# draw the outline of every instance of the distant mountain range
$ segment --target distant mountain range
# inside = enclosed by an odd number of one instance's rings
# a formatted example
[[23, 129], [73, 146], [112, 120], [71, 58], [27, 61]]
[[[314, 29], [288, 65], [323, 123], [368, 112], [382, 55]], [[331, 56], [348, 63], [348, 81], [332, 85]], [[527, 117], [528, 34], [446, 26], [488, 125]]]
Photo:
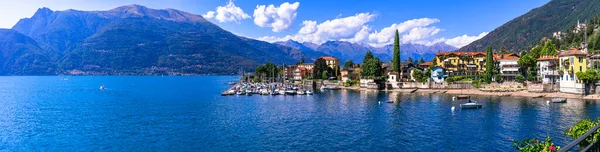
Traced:
[[[367, 50], [373, 52], [376, 57], [385, 62], [392, 60], [393, 50], [393, 45], [389, 45], [382, 47], [374, 47], [367, 45], [353, 43], [342, 41], [329, 41], [319, 45], [308, 42], [301, 43], [291, 40], [279, 42], [274, 43], [301, 50], [307, 54], [324, 55], [329, 55], [337, 57], [343, 62], [348, 60], [352, 60], [356, 63], [362, 63]], [[412, 44], [401, 44], [400, 48], [401, 52], [401, 59], [405, 61], [409, 57], [416, 61], [422, 57], [424, 60], [429, 61], [433, 59], [438, 51], [445, 52], [456, 50], [458, 48], [442, 43], [438, 43], [430, 46], [419, 44]]]
[[492, 49], [497, 49], [503, 46], [508, 50], [517, 51], [523, 50], [534, 45], [544, 37], [552, 37], [553, 32], [564, 31], [575, 25], [579, 20], [582, 24], [587, 19], [588, 19], [600, 12], [600, 1], [596, 0], [553, 0], [546, 4], [514, 19], [497, 28], [482, 38], [471, 43], [459, 49], [459, 51], [484, 51], [487, 46], [494, 48]]
[[256, 66], [268, 62], [292, 64], [304, 57], [312, 59], [322, 55], [317, 53], [307, 54], [300, 50], [280, 45], [237, 36], [225, 30], [197, 15], [173, 9], [151, 9], [138, 5], [128, 5], [105, 11], [80, 11], [76, 10], [54, 11], [47, 8], [41, 8], [30, 18], [21, 19], [12, 29], [5, 29], [1, 31], [2, 53], [3, 75], [45, 75], [68, 74], [109, 75], [159, 75], [163, 74], [178, 75], [221, 74], [233, 74], [243, 69], [251, 72]]

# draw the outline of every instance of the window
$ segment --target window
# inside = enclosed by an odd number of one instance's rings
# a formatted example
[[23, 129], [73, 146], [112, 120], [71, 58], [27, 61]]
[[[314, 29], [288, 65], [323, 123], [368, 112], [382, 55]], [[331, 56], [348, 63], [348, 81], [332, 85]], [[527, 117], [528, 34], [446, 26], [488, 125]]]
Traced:
[[583, 58], [582, 57], [578, 57], [578, 59], [580, 63], [583, 62]]
[[571, 80], [574, 80], [574, 76], [570, 76]]
[[580, 73], [582, 70], [582, 66], [580, 66], [579, 69]]

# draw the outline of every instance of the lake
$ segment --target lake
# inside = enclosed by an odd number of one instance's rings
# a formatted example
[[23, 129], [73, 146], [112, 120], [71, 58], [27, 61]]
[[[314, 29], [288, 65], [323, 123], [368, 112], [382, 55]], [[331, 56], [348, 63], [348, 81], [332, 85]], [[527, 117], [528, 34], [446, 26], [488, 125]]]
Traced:
[[[471, 97], [484, 105], [483, 109], [461, 110], [458, 102], [452, 100], [452, 95], [415, 93], [409, 94], [346, 90], [317, 92], [311, 96], [220, 96], [221, 92], [231, 86], [224, 84], [236, 78], [225, 76], [170, 77], [130, 76], [89, 76], [75, 77], [44, 76], [40, 77], [0, 77], [0, 150], [15, 151], [280, 151], [284, 150], [333, 151], [514, 151], [511, 141], [528, 137], [544, 138], [550, 135], [556, 144], [564, 146], [573, 140], [563, 135], [564, 131], [581, 119], [598, 117], [599, 102], [592, 100], [579, 100], [571, 99], [565, 104], [546, 104], [546, 99], [535, 99], [520, 97], [498, 97], [476, 96]], [[377, 102], [387, 100], [400, 100], [395, 103]], [[107, 89], [98, 89], [103, 83]], [[455, 111], [450, 110], [453, 106], [458, 107]]]

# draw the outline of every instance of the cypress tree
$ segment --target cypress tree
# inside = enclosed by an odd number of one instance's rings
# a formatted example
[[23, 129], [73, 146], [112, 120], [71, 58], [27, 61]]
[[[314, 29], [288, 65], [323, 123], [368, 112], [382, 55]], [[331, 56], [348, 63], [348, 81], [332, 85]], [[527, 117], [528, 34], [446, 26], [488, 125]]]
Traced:
[[399, 35], [398, 30], [396, 30], [395, 35], [394, 41], [394, 45], [393, 64], [393, 70], [394, 72], [398, 72], [399, 71], [400, 63], [400, 52], [399, 39]]
[[492, 79], [493, 75], [494, 67], [493, 55], [491, 47], [488, 47], [487, 50], [486, 54], [486, 58], [485, 62], [486, 70], [485, 81], [488, 83], [490, 83]]

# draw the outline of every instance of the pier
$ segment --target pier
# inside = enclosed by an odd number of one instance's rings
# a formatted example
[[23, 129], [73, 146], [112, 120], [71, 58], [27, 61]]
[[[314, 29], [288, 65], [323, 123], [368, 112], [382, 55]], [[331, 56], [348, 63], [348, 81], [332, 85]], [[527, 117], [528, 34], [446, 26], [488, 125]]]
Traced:
[[307, 87], [302, 85], [281, 83], [279, 82], [263, 83], [243, 82], [239, 82], [234, 84], [229, 84], [233, 86], [221, 93], [222, 96], [239, 95], [245, 95], [250, 96], [254, 94], [261, 95], [311, 95], [314, 93], [311, 87]]

